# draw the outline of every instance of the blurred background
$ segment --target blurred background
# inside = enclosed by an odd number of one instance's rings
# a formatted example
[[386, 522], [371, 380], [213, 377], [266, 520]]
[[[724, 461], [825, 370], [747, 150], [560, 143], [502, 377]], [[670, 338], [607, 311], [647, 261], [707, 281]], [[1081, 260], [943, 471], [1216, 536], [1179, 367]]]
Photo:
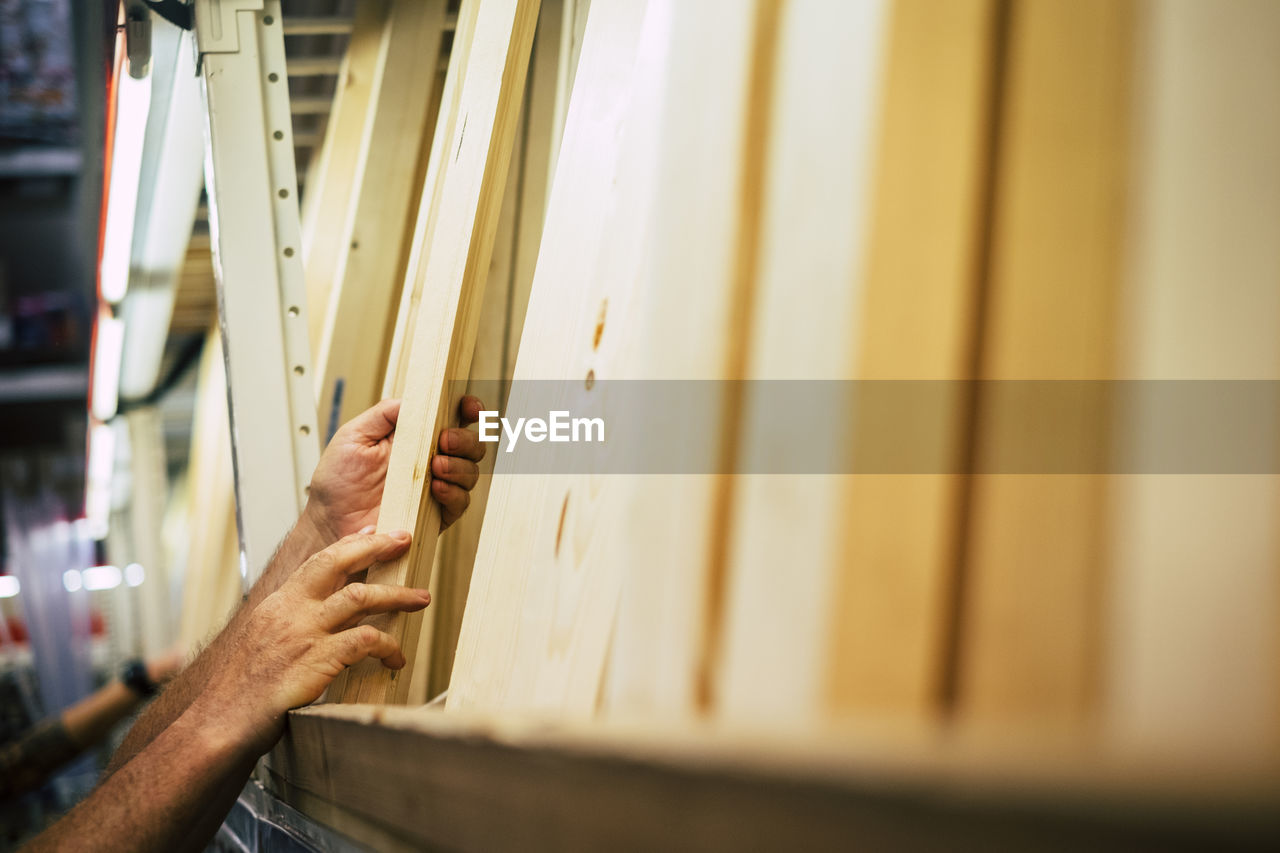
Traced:
[[[183, 54], [179, 29], [155, 15], [149, 73], [141, 80], [128, 76], [118, 27], [123, 5], [113, 0], [5, 0], [0, 5], [0, 519], [0, 743], [10, 743], [46, 714], [55, 714], [116, 677], [126, 659], [159, 656], [177, 643], [185, 546], [185, 474], [191, 442], [198, 361], [217, 316], [203, 171], [203, 107], [189, 47]], [[295, 152], [301, 176], [320, 141], [350, 29], [353, 0], [292, 0], [288, 14], [314, 24], [289, 38], [290, 56], [307, 57], [316, 67], [289, 79], [296, 110]], [[65, 769], [34, 794], [0, 805], [0, 839], [15, 840], [74, 802], [94, 784], [112, 741]]]

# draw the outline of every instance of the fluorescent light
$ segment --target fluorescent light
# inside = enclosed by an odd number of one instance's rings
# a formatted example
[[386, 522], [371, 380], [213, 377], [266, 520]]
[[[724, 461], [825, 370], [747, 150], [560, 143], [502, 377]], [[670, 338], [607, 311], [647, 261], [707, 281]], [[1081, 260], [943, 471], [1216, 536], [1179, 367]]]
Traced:
[[124, 571], [125, 582], [131, 587], [138, 587], [145, 581], [145, 570], [139, 563], [132, 563], [127, 565]]
[[83, 585], [83, 579], [80, 571], [76, 570], [67, 570], [63, 576], [63, 582], [65, 589], [69, 592], [76, 592], [82, 589]]
[[185, 42], [183, 31], [158, 18], [154, 22], [152, 109], [149, 116], [136, 209], [128, 291], [121, 312], [127, 323], [120, 387], [121, 398], [136, 399], [148, 395], [157, 383], [172, 314], [179, 273], [183, 267], [203, 185], [204, 123], [201, 79], [195, 69], [195, 51]]
[[91, 392], [91, 409], [94, 417], [101, 421], [109, 420], [116, 415], [124, 340], [124, 321], [115, 317], [104, 311], [98, 317]]
[[115, 458], [115, 432], [109, 424], [95, 423], [90, 427], [88, 456], [86, 473], [85, 527], [90, 538], [99, 540], [106, 539], [110, 512], [111, 484]]
[[150, 107], [151, 78], [137, 79], [127, 75], [117, 77], [116, 108], [102, 256], [99, 271], [99, 281], [102, 298], [112, 304], [120, 303], [127, 291], [137, 198], [147, 120]]
[[86, 590], [97, 591], [112, 589], [120, 585], [122, 578], [120, 569], [112, 565], [103, 565], [84, 569], [82, 573], [83, 585]]
[[10, 598], [16, 596], [20, 590], [20, 584], [17, 576], [7, 575], [0, 575], [0, 598]]

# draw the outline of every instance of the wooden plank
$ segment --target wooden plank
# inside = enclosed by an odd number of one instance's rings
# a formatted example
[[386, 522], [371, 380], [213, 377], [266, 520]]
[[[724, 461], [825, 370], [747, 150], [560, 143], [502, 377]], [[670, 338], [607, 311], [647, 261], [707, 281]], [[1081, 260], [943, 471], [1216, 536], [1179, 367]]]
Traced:
[[543, 0], [539, 18], [539, 28], [531, 59], [526, 99], [524, 134], [519, 202], [517, 240], [514, 251], [510, 314], [504, 346], [503, 403], [508, 392], [507, 386], [514, 373], [519, 346], [541, 244], [541, 240], [559, 148], [559, 137], [555, 135], [557, 83], [565, 53], [561, 50], [564, 8], [564, 0]]
[[[559, 58], [560, 0], [543, 0], [532, 50], [524, 104], [503, 203], [467, 391], [491, 407], [505, 411], [507, 390], [514, 372], [515, 357], [527, 307], [542, 230], [547, 190], [548, 146], [553, 103], [545, 94], [554, 85], [555, 65]], [[438, 562], [433, 569], [433, 606], [423, 613], [423, 635], [430, 630], [434, 636], [419, 640], [420, 651], [430, 644], [429, 682], [423, 698], [436, 696], [448, 689], [482, 527], [486, 514], [488, 494], [497, 454], [490, 451], [481, 463], [481, 478], [472, 492], [468, 512], [442, 537]], [[427, 662], [420, 657], [419, 668]]]
[[335, 90], [320, 154], [309, 170], [302, 210], [302, 244], [304, 273], [306, 278], [309, 340], [313, 354], [319, 350], [341, 249], [345, 244], [342, 238], [355, 198], [355, 178], [359, 171], [358, 157], [369, 121], [369, 111], [390, 8], [389, 0], [362, 0], [358, 5], [339, 83]]
[[996, 745], [861, 730], [839, 739], [746, 737], [719, 730], [627, 727], [600, 721], [577, 726], [537, 719], [475, 717], [395, 707], [323, 706], [290, 713], [288, 736], [275, 751], [267, 784], [289, 805], [324, 821], [336, 820], [353, 838], [381, 851], [389, 840], [417, 849], [481, 850], [728, 849], [848, 850], [851, 838], [877, 849], [1089, 850], [1178, 849], [1270, 849], [1279, 837], [1276, 766], [1263, 764], [1246, 772], [1208, 760], [1196, 762], [1169, 756], [1143, 762], [1070, 744], [1025, 743], [1005, 732]]
[[[961, 470], [968, 440], [970, 391], [960, 383], [972, 378], [981, 252], [986, 244], [999, 5], [995, 0], [897, 0], [892, 12], [873, 210], [871, 219], [856, 376], [864, 380], [941, 380], [930, 424], [910, 424], [918, 448], [954, 470]], [[825, 687], [828, 713], [840, 718], [862, 714], [929, 719], [940, 714], [948, 663], [963, 477], [952, 473], [862, 474], [850, 479], [843, 500], [844, 535], [841, 567], [833, 592], [836, 613], [826, 657]], [[864, 423], [854, 418], [855, 446], [862, 435], [872, 445], [903, 424]]]
[[[644, 291], [636, 378], [663, 380], [736, 380], [744, 376], [745, 344], [752, 309], [764, 155], [763, 142], [769, 122], [778, 3], [729, 1], [683, 4], [673, 15], [661, 128], [662, 132], [652, 237], [648, 263], [637, 286]], [[621, 533], [623, 585], [613, 639], [606, 700], [611, 713], [680, 716], [708, 706], [718, 636], [732, 480], [729, 474], [676, 473], [636, 478]], [[739, 383], [707, 384], [705, 407], [682, 452], [719, 463], [716, 470], [730, 470], [736, 458], [741, 406]]]
[[[570, 111], [517, 363], [508, 410], [521, 411], [548, 398], [537, 380], [560, 379], [554, 396], [571, 412], [595, 412], [606, 404], [590, 383], [571, 377], [624, 378], [634, 373], [633, 351], [636, 329], [626, 322], [640, 294], [633, 278], [643, 259], [645, 226], [651, 209], [662, 63], [670, 16], [669, 4], [632, 0], [598, 6], [587, 28], [578, 89]], [[591, 714], [596, 704], [620, 580], [618, 518], [626, 490], [619, 478], [568, 474], [509, 475], [525, 459], [518, 446], [514, 454], [502, 453], [492, 485], [450, 686], [447, 709], [550, 709], [574, 715]]]
[[[439, 216], [426, 251], [424, 284], [410, 348], [410, 366], [379, 519], [380, 530], [408, 529], [416, 532], [408, 554], [391, 563], [370, 568], [369, 582], [424, 586], [428, 581], [440, 525], [438, 506], [427, 493], [430, 463], [440, 430], [454, 419], [461, 392], [460, 383], [469, 373], [482, 298], [525, 80], [538, 9], [538, 0], [510, 0], [483, 4], [476, 13], [475, 34], [459, 99], [457, 140], [449, 140], [451, 164], [444, 178]], [[347, 701], [405, 701], [411, 678], [396, 679], [376, 661], [349, 669], [341, 696]], [[374, 621], [400, 641], [412, 668], [420, 621], [399, 615]]]
[[[488, 453], [480, 464], [480, 479], [471, 491], [468, 511], [441, 537], [431, 575], [432, 606], [423, 613], [413, 690], [420, 691], [423, 702], [447, 689], [466, 600], [496, 454]], [[503, 348], [507, 332], [512, 286], [512, 262], [523, 157], [523, 134], [517, 134], [502, 202], [466, 392], [481, 398], [489, 407], [504, 408], [499, 391], [505, 383]], [[416, 691], [409, 699], [411, 705], [418, 697]], [[537, 51], [537, 29], [532, 50]], [[523, 118], [516, 126], [524, 128]]]
[[[447, 155], [458, 125], [459, 101], [475, 31], [478, 3], [463, 4], [454, 23], [455, 31], [435, 110], [433, 141], [429, 149], [410, 248], [406, 261], [398, 307], [389, 338], [383, 377], [382, 397], [403, 398], [410, 362], [409, 335], [415, 326], [425, 275], [425, 252], [430, 244], [443, 194], [444, 178], [450, 162]], [[411, 705], [424, 703], [434, 696], [432, 653], [434, 643], [436, 607], [421, 613], [412, 673], [406, 699]], [[446, 548], [438, 548], [433, 559], [428, 586], [434, 601], [441, 593], [440, 564], [446, 557]]]
[[207, 332], [200, 363], [188, 475], [193, 497], [190, 505], [188, 550], [183, 586], [182, 608], [178, 634], [183, 647], [190, 650], [208, 639], [213, 631], [221, 625], [238, 596], [240, 577], [236, 556], [234, 578], [237, 591], [235, 598], [227, 598], [228, 541], [232, 552], [238, 553], [232, 474], [231, 443], [224, 362], [219, 334], [216, 327]]
[[461, 6], [451, 48], [429, 156], [417, 213], [411, 247], [384, 376], [382, 397], [402, 397], [406, 386], [411, 352], [409, 342], [416, 325], [418, 308], [422, 298], [426, 268], [426, 251], [431, 244], [443, 197], [445, 179], [452, 161], [448, 155], [458, 131], [461, 95], [469, 63], [479, 5], [475, 0], [470, 0]]
[[145, 406], [125, 412], [129, 439], [132, 494], [128, 516], [130, 541], [129, 560], [145, 567], [146, 581], [139, 590], [140, 652], [146, 657], [157, 656], [171, 648], [176, 638], [176, 626], [170, 605], [171, 575], [162, 538], [165, 505], [170, 498], [165, 455], [164, 430], [161, 413], [157, 406]]
[[393, 0], [385, 26], [385, 42], [376, 67], [369, 111], [360, 145], [346, 222], [336, 236], [339, 246], [334, 269], [335, 280], [315, 361], [320, 424], [326, 435], [379, 400], [385, 363], [383, 349], [375, 344], [384, 335], [398, 292], [396, 279], [409, 235], [407, 225], [422, 185], [404, 179], [405, 163], [418, 163], [423, 146], [430, 144], [428, 121], [432, 86], [441, 43], [445, 0]]
[[[1271, 236], [1280, 222], [1280, 115], [1280, 6], [1254, 0], [1207, 5], [1186, 2], [1149, 4], [1142, 14], [1136, 87], [1134, 211], [1129, 266], [1131, 293], [1125, 317], [1129, 338], [1120, 363], [1125, 378], [1165, 380], [1280, 379], [1280, 247]], [[1280, 490], [1263, 457], [1250, 474], [1180, 474], [1155, 472], [1120, 478], [1115, 499], [1113, 605], [1108, 619], [1107, 730], [1113, 737], [1157, 751], [1193, 745], [1227, 756], [1280, 752], [1280, 545], [1274, 520], [1280, 516]], [[1126, 457], [1135, 458], [1169, 432], [1168, 412], [1182, 409], [1137, 398], [1126, 411]], [[1265, 435], [1280, 432], [1274, 407], [1254, 413]], [[1171, 392], [1191, 398], [1186, 386]]]
[[[847, 380], [855, 378], [855, 347], [862, 334], [859, 306], [876, 123], [886, 3], [870, 2], [833, 7], [822, 0], [797, 0], [786, 5], [779, 19], [774, 108], [767, 134], [756, 304], [749, 333], [745, 378], [752, 380]], [[829, 448], [825, 474], [754, 474], [795, 440], [795, 421], [772, 418], [782, 382], [761, 382], [744, 391], [741, 438], [728, 545], [723, 652], [716, 675], [715, 712], [720, 718], [770, 724], [795, 723], [821, 716], [828, 635], [845, 616], [829, 604], [842, 558], [839, 545], [850, 518], [841, 502], [852, 447], [848, 439], [852, 402], [835, 399], [828, 411], [807, 413], [806, 421], [816, 422], [804, 440]], [[791, 566], [783, 578], [778, 567]]]
[[559, 47], [555, 88], [550, 150], [553, 156], [559, 151], [576, 78], [582, 44], [589, 15], [591, 0], [561, 0], [563, 7], [561, 13], [561, 31], [558, 43]]
[[[1108, 379], [1114, 375], [1125, 170], [1128, 154], [1126, 125], [1134, 3], [1118, 0], [1039, 0], [1013, 5], [1002, 118], [981, 377], [994, 380]], [[970, 495], [969, 537], [964, 556], [956, 714], [970, 722], [1030, 719], [1046, 725], [1080, 726], [1097, 708], [1107, 480], [1096, 475], [998, 473], [975, 477]], [[978, 470], [999, 465], [1024, 445], [1026, 409], [1005, 406], [1000, 387], [979, 395], [975, 461]], [[1066, 413], [1053, 424], [1052, 446], [1097, 452], [1106, 440], [1087, 411]]]

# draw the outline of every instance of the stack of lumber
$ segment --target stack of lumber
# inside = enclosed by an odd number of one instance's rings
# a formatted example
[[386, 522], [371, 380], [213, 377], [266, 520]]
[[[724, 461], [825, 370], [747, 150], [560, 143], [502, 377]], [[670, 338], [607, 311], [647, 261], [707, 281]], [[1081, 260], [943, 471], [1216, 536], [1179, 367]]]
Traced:
[[[445, 46], [443, 1], [364, 0], [346, 62], [379, 64], [341, 89], [306, 215], [321, 424], [340, 422], [384, 395], [404, 398], [378, 526], [416, 532], [410, 553], [369, 573], [369, 582], [432, 585], [437, 599], [427, 615], [377, 620], [400, 638], [412, 665], [395, 677], [375, 664], [355, 666], [328, 694], [336, 702], [419, 705], [444, 693], [444, 709], [307, 709], [271, 762], [279, 790], [309, 811], [382, 841], [414, 837], [402, 812], [346, 802], [356, 776], [377, 776], [372, 760], [412, 741], [453, 768], [469, 739], [486, 738], [495, 753], [590, 752], [612, 741], [649, 756], [684, 750], [692, 727], [847, 747], [850, 763], [868, 760], [847, 738], [869, 722], [909, 736], [912, 767], [949, 754], [936, 738], [976, 738], [963, 763], [1001, 754], [990, 730], [1065, 743], [1075, 767], [1104, 767], [1115, 752], [1206, 758], [1230, 780], [1275, 780], [1280, 769], [1280, 497], [1274, 459], [1200, 471], [1135, 463], [1166, 435], [1151, 380], [1276, 380], [1280, 367], [1280, 160], [1280, 10], [1265, 0], [1139, 2], [1135, 0], [462, 0]], [[704, 468], [560, 470], [533, 473], [536, 445], [489, 455], [468, 516], [443, 536], [426, 477], [437, 436], [469, 389], [495, 408], [523, 413], [549, 398], [572, 413], [623, 413], [636, 382], [700, 382], [699, 413], [680, 434], [681, 410], [652, 415]], [[928, 417], [886, 423], [856, 390], [823, 410], [776, 413], [778, 385], [806, 379], [854, 389], [927, 389]], [[929, 466], [877, 464], [900, 441]], [[797, 473], [785, 459], [811, 444], [823, 468]], [[444, 833], [430, 838], [467, 848], [501, 839]], [[519, 726], [530, 718], [560, 725], [546, 739]], [[716, 739], [716, 763], [736, 748]]]

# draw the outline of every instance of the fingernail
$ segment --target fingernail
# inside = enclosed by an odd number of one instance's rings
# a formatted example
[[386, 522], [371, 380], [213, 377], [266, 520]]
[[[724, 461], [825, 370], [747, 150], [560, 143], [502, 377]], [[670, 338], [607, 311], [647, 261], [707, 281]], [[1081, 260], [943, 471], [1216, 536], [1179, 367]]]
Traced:
[[373, 525], [367, 525], [359, 530], [359, 534], [364, 535], [372, 534], [377, 528]]
[[411, 538], [411, 534], [406, 530], [402, 529], [398, 529], [389, 532], [387, 535], [394, 539], [401, 541], [407, 541]]
[[428, 590], [422, 589], [415, 589], [415, 591], [418, 595], [425, 602], [429, 604], [431, 600], [431, 596]]

